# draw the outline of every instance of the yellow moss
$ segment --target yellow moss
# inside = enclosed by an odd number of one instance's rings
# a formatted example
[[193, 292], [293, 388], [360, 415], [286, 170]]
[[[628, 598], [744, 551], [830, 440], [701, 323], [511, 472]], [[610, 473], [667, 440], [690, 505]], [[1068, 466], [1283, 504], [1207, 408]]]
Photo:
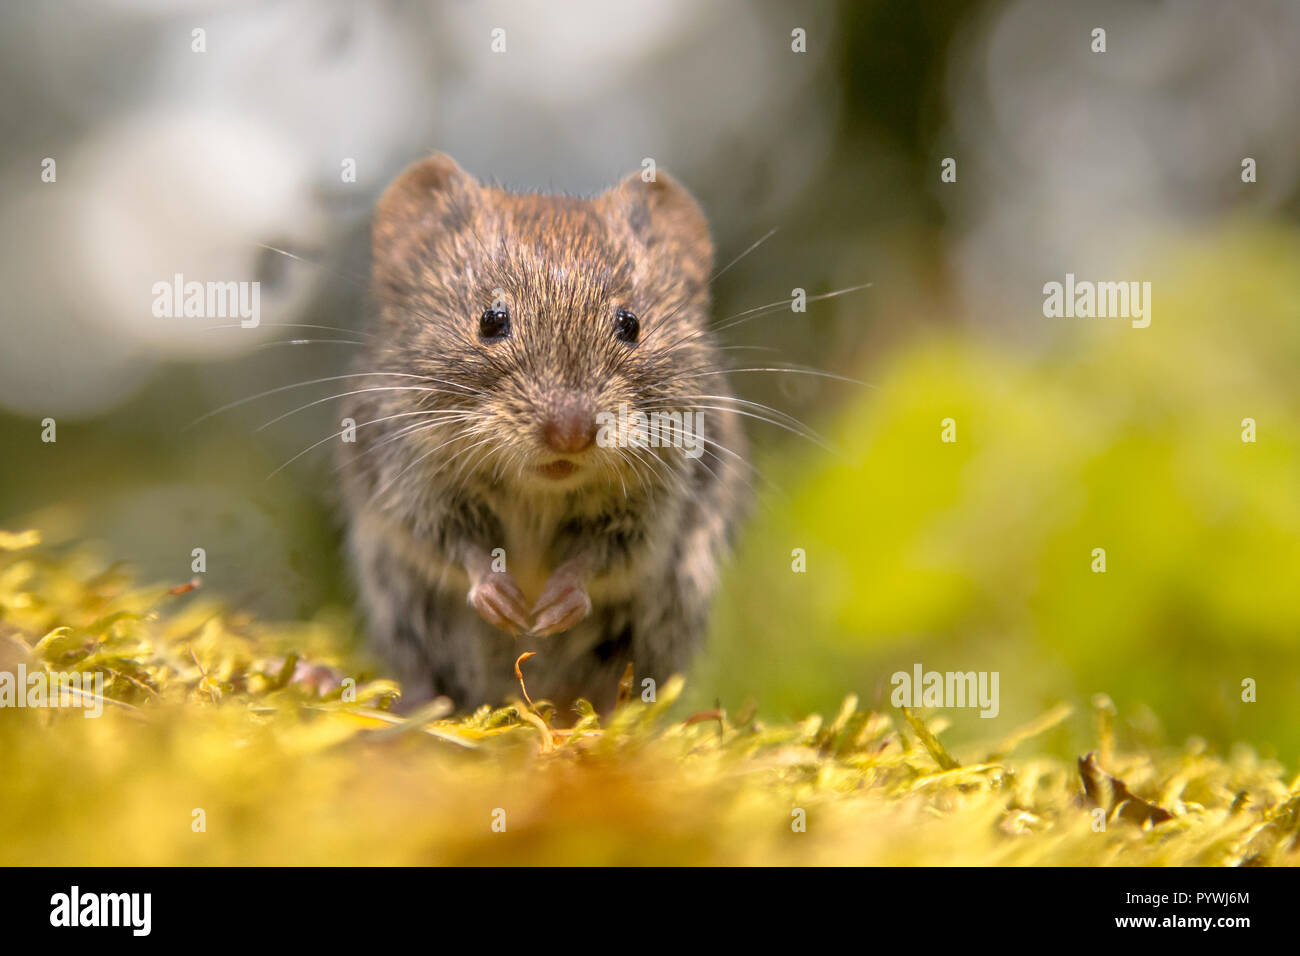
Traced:
[[318, 696], [288, 679], [296, 653], [350, 673], [354, 662], [321, 651], [349, 646], [334, 618], [272, 626], [229, 611], [201, 594], [135, 586], [121, 568], [103, 568], [81, 551], [47, 554], [34, 534], [0, 536], [0, 671], [104, 673], [103, 716], [88, 720], [77, 708], [0, 708], [0, 864], [450, 864], [465, 863], [680, 864], [1294, 864], [1300, 823], [1300, 789], [1282, 780], [1282, 767], [1241, 746], [1224, 760], [1194, 744], [1174, 752], [1102, 752], [1106, 771], [1175, 815], [1164, 824], [1139, 828], [1113, 812], [1101, 833], [1084, 801], [1075, 765], [1025, 752], [1036, 736], [1065, 718], [1059, 706], [1012, 735], [952, 752], [939, 742], [943, 721], [912, 715], [863, 712], [851, 696], [834, 719], [776, 725], [719, 714], [688, 722], [669, 717], [682, 681], [669, 682], [652, 705], [633, 700], [603, 722], [591, 714], [566, 733], [518, 705], [453, 717], [437, 704], [405, 719], [386, 710], [397, 685], [360, 675], [353, 698]]

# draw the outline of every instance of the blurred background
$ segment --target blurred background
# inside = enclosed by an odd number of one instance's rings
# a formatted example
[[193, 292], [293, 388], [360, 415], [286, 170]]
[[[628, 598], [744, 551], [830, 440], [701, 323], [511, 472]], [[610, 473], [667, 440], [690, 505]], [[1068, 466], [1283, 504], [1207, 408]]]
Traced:
[[[1300, 378], [1300, 8], [1292, 2], [973, 2], [655, 3], [178, 2], [18, 2], [0, 11], [3, 154], [0, 225], [0, 527], [40, 526], [52, 540], [92, 538], [150, 579], [188, 581], [193, 547], [207, 549], [206, 588], [269, 617], [308, 619], [349, 607], [328, 446], [272, 471], [338, 427], [330, 401], [262, 427], [270, 418], [341, 390], [335, 382], [285, 390], [186, 426], [207, 412], [270, 389], [344, 373], [352, 335], [282, 326], [359, 327], [363, 314], [369, 208], [406, 163], [439, 148], [481, 178], [520, 188], [596, 193], [651, 157], [690, 187], [709, 214], [722, 264], [775, 227], [778, 232], [716, 283], [717, 316], [871, 281], [871, 289], [746, 322], [726, 333], [738, 368], [808, 365], [864, 384], [793, 373], [737, 372], [740, 394], [799, 416], [835, 451], [751, 421], [759, 503], [717, 609], [713, 637], [690, 680], [695, 703], [736, 707], [751, 697], [774, 719], [834, 708], [847, 692], [886, 707], [894, 670], [999, 670], [1002, 714], [993, 722], [951, 711], [956, 736], [1008, 729], [1058, 701], [1112, 695], [1126, 732], [1151, 740], [1249, 741], [1294, 767], [1300, 747]], [[152, 315], [152, 283], [173, 277], [261, 282], [261, 327]], [[1044, 318], [1043, 284], [1065, 277], [1152, 282], [1151, 327], [1134, 330], [1126, 320]], [[1088, 741], [1082, 717], [1054, 739], [1064, 752]], [[42, 419], [57, 420], [57, 443], [41, 442]], [[1241, 702], [1242, 679], [1258, 681], [1257, 702]], [[791, 572], [792, 549], [807, 552], [807, 572]], [[1258, 441], [1242, 442], [1242, 419], [1257, 421]], [[1090, 570], [1097, 547], [1107, 549], [1107, 573]], [[956, 443], [939, 441], [945, 418], [956, 421]], [[1242, 182], [1243, 159], [1255, 160], [1256, 182]]]

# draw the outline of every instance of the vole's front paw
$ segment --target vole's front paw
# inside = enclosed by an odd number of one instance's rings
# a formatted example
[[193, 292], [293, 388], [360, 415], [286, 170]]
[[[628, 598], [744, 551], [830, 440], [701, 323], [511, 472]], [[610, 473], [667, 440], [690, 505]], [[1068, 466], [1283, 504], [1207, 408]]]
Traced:
[[333, 666], [305, 659], [293, 659], [292, 670], [286, 673], [286, 667], [290, 665], [290, 661], [284, 658], [274, 658], [269, 662], [274, 670], [279, 673], [279, 684], [284, 685], [295, 685], [306, 689], [318, 696], [327, 696], [340, 689], [347, 675]]
[[296, 665], [289, 682], [306, 688], [321, 696], [329, 695], [341, 687], [346, 676], [338, 669], [328, 665], [300, 660]]
[[507, 572], [489, 572], [469, 591], [468, 602], [485, 621], [497, 628], [516, 636], [529, 630], [529, 616], [526, 609], [523, 594], [514, 580]]
[[540, 636], [547, 636], [568, 630], [586, 617], [593, 607], [582, 582], [576, 574], [565, 570], [558, 570], [550, 578], [541, 596], [533, 608], [534, 622], [531, 633]]

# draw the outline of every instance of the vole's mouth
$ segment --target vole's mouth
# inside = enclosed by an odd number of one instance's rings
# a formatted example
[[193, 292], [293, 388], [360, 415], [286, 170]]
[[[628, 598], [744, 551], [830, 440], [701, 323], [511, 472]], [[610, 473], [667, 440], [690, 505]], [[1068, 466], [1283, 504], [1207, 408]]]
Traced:
[[545, 477], [556, 480], [568, 477], [576, 471], [579, 466], [571, 461], [563, 459], [559, 459], [537, 467], [537, 471]]

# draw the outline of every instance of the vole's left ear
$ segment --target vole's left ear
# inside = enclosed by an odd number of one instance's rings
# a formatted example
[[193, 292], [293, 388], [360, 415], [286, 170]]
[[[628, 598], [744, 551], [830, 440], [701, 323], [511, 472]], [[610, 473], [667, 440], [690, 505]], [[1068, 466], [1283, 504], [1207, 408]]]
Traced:
[[633, 173], [602, 195], [598, 201], [644, 245], [651, 256], [668, 259], [668, 267], [678, 270], [688, 282], [702, 286], [707, 283], [712, 270], [714, 252], [707, 221], [701, 208], [687, 190], [666, 173], [656, 170], [654, 181], [645, 181], [641, 173]]

